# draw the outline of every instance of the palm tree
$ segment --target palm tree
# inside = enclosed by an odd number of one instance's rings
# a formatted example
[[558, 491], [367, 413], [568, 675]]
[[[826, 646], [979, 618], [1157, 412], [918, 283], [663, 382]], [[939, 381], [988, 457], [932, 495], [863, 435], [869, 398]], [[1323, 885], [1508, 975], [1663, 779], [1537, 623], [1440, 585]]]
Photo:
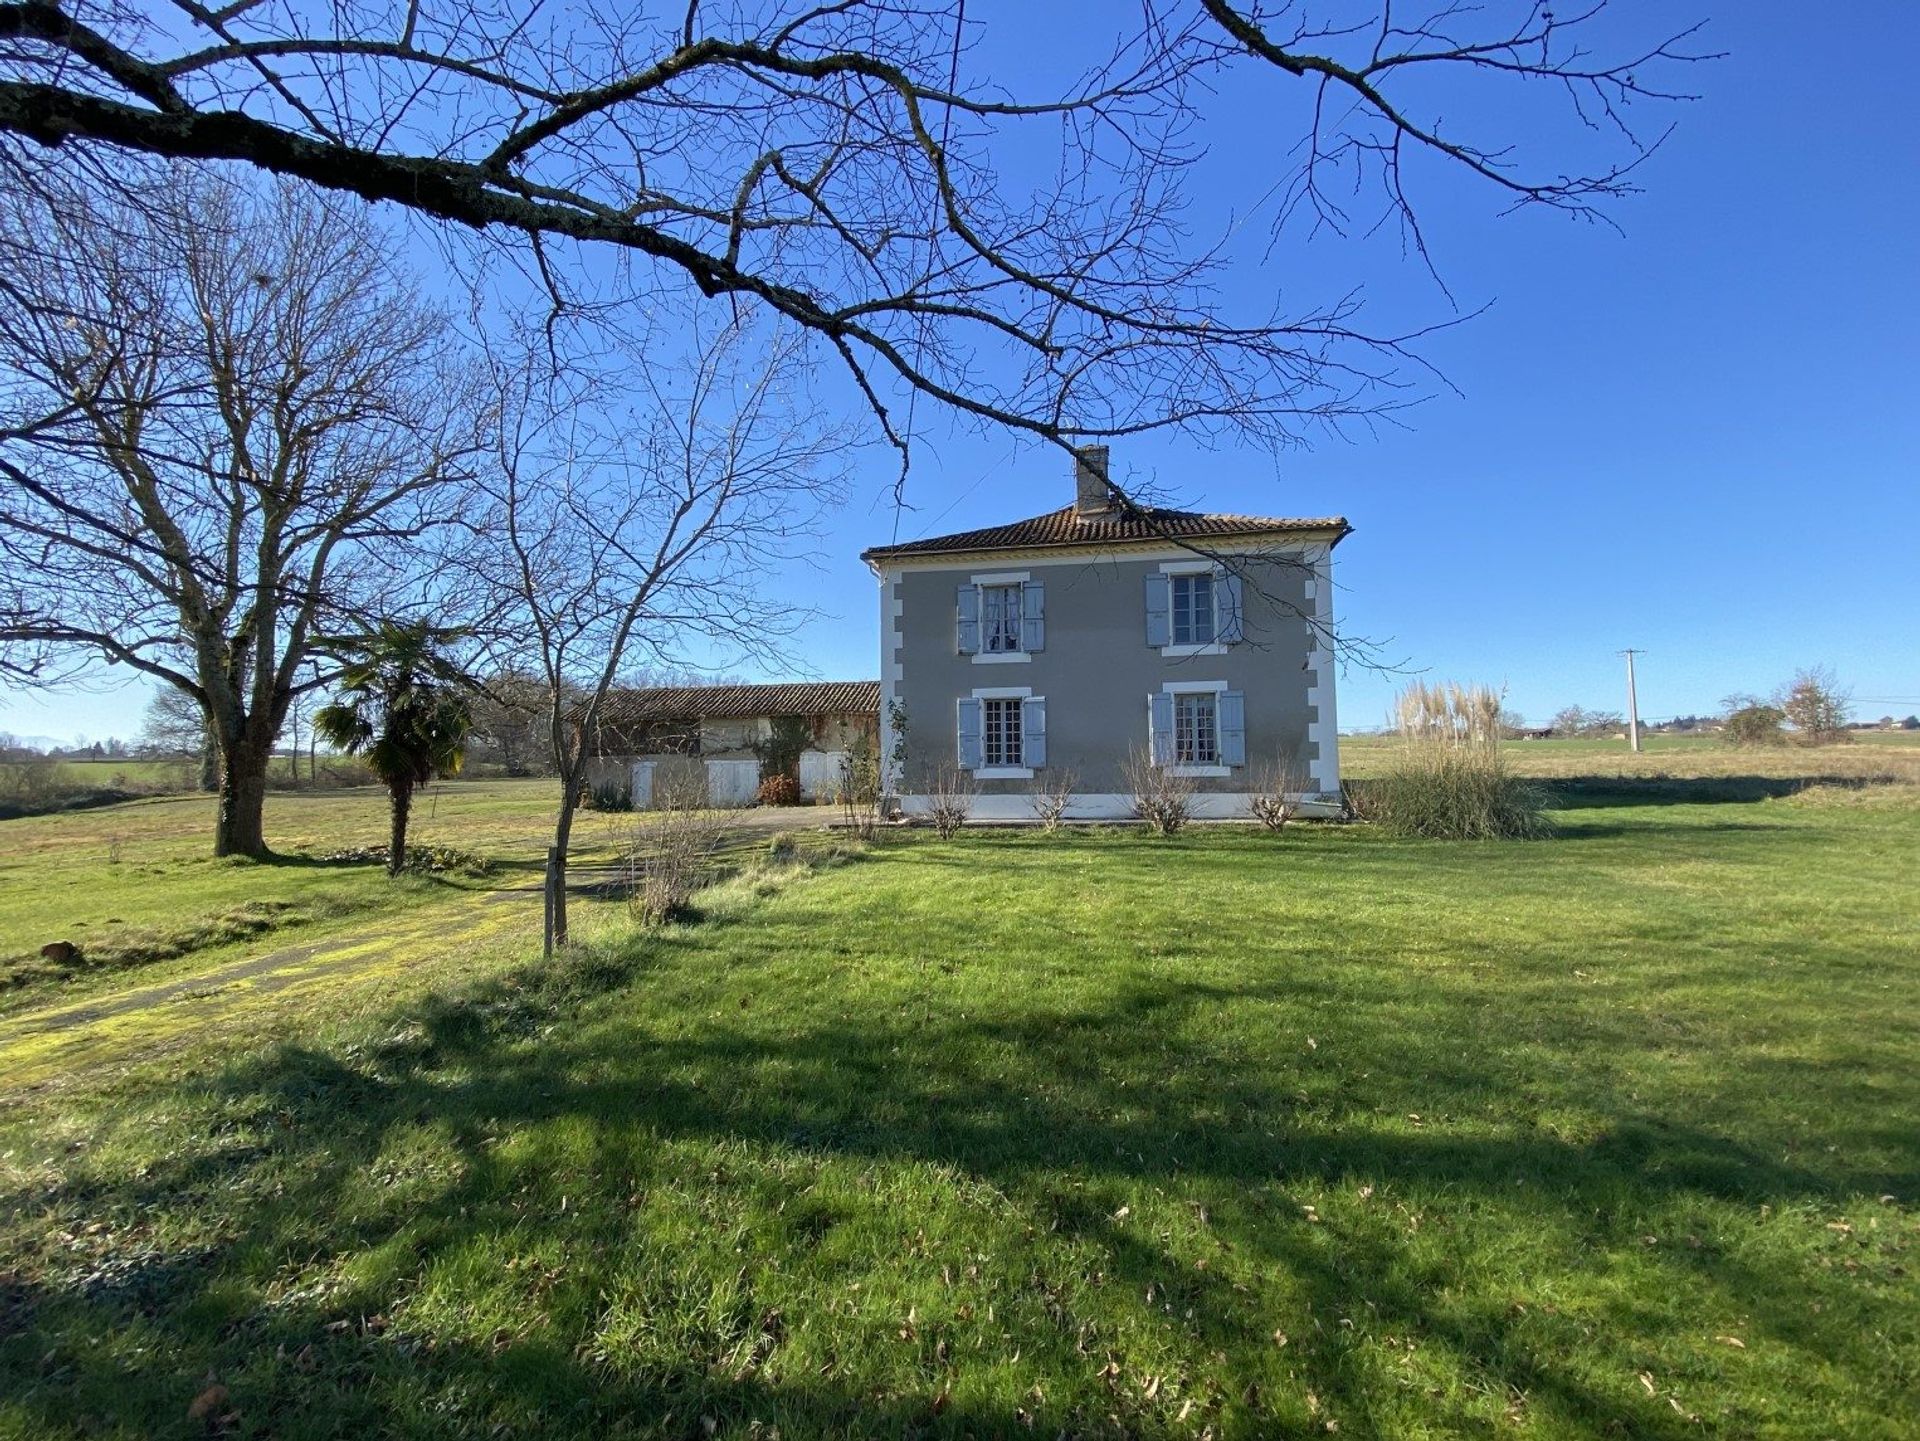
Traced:
[[391, 797], [391, 834], [387, 868], [390, 876], [404, 870], [406, 836], [413, 792], [433, 779], [455, 776], [462, 767], [471, 720], [468, 696], [478, 685], [444, 653], [444, 647], [461, 633], [427, 626], [384, 622], [371, 635], [330, 641], [326, 648], [346, 658], [335, 702], [316, 712], [311, 726], [323, 740], [350, 754], [363, 755]]

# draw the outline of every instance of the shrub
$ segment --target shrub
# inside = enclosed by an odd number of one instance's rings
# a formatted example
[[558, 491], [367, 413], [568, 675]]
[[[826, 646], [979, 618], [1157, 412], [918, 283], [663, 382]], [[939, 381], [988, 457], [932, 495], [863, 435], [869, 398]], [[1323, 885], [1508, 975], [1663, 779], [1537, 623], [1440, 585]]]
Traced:
[[872, 738], [862, 732], [855, 737], [840, 761], [838, 792], [845, 825], [861, 839], [872, 839], [878, 828], [884, 786], [879, 754]]
[[1551, 834], [1552, 824], [1545, 812], [1545, 792], [1537, 786], [1511, 774], [1497, 749], [1405, 746], [1394, 756], [1384, 776], [1350, 789], [1354, 814], [1397, 835], [1459, 840], [1536, 838]]
[[697, 787], [691, 786], [669, 789], [660, 797], [656, 815], [634, 827], [628, 849], [629, 903], [631, 913], [644, 924], [657, 925], [687, 916], [693, 895], [714, 879], [714, 858], [730, 829], [726, 816], [707, 807]]
[[1850, 739], [1847, 727], [1851, 696], [1838, 683], [1832, 671], [1822, 666], [1798, 672], [1779, 700], [1779, 707], [1800, 743], [1808, 745], [1832, 744]]
[[952, 765], [940, 765], [931, 773], [928, 783], [928, 819], [941, 839], [950, 839], [969, 818], [976, 791], [970, 773]]
[[1740, 704], [1730, 709], [1724, 721], [1723, 736], [1728, 744], [1736, 746], [1779, 745], [1785, 742], [1784, 726], [1786, 715], [1782, 708], [1748, 697]]
[[629, 812], [633, 810], [633, 799], [631, 789], [627, 783], [618, 781], [597, 782], [589, 788], [588, 801], [592, 809], [604, 812]]
[[1131, 751], [1122, 766], [1123, 782], [1130, 797], [1130, 812], [1158, 836], [1173, 836], [1191, 820], [1194, 803], [1194, 789], [1191, 779], [1176, 774], [1168, 767], [1156, 764], [1146, 750]]
[[1048, 770], [1044, 775], [1037, 777], [1030, 788], [1029, 807], [1045, 833], [1054, 834], [1059, 830], [1077, 784], [1077, 774], [1069, 768]]
[[[1270, 830], [1279, 831], [1296, 815], [1308, 779], [1305, 768], [1293, 754], [1289, 753], [1279, 759], [1257, 769], [1253, 775], [1249, 805], [1252, 815]], [[1504, 719], [1499, 722], [1504, 730]]]
[[1359, 814], [1395, 834], [1444, 839], [1534, 838], [1551, 833], [1542, 789], [1511, 774], [1499, 750], [1499, 694], [1483, 686], [1425, 686], [1415, 682], [1398, 699], [1401, 742], [1383, 777], [1354, 790], [1352, 803]]
[[785, 773], [767, 775], [759, 783], [756, 794], [757, 803], [766, 806], [793, 806], [801, 803], [801, 790], [796, 776]]

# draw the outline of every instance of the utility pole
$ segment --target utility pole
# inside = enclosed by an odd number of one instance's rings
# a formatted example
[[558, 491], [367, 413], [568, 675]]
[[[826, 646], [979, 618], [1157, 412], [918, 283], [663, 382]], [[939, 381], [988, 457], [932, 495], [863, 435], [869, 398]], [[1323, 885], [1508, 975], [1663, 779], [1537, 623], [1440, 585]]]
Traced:
[[1631, 752], [1638, 754], [1641, 750], [1635, 677], [1635, 655], [1641, 653], [1631, 648], [1621, 652], [1626, 659], [1628, 706], [1628, 732]]

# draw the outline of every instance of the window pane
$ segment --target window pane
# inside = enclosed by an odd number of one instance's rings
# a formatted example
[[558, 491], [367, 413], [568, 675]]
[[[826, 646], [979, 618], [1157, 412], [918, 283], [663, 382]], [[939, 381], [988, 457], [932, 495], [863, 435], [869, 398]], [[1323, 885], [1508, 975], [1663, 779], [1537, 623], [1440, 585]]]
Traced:
[[1175, 722], [1175, 761], [1183, 765], [1217, 765], [1218, 752], [1217, 729], [1217, 697], [1211, 693], [1176, 695], [1174, 704]]
[[1192, 644], [1210, 644], [1214, 638], [1213, 609], [1213, 584], [1210, 576], [1191, 576], [1192, 614]]
[[1171, 578], [1172, 638], [1175, 644], [1208, 644], [1214, 640], [1213, 584], [1211, 575], [1176, 575]]
[[1021, 753], [1021, 712], [1019, 699], [985, 699], [983, 703], [983, 761], [987, 767], [1020, 765]]
[[1021, 650], [1021, 588], [1016, 585], [983, 587], [983, 648], [990, 653], [1009, 653]]

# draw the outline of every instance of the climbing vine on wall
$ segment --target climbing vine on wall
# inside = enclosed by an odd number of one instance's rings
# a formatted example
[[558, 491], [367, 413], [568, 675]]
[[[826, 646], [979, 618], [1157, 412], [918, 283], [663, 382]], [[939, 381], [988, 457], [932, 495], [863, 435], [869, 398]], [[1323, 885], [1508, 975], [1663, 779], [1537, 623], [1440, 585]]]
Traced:
[[755, 745], [754, 750], [760, 761], [760, 775], [763, 780], [775, 776], [797, 776], [800, 755], [813, 738], [813, 724], [806, 716], [778, 716], [771, 719], [769, 738]]

